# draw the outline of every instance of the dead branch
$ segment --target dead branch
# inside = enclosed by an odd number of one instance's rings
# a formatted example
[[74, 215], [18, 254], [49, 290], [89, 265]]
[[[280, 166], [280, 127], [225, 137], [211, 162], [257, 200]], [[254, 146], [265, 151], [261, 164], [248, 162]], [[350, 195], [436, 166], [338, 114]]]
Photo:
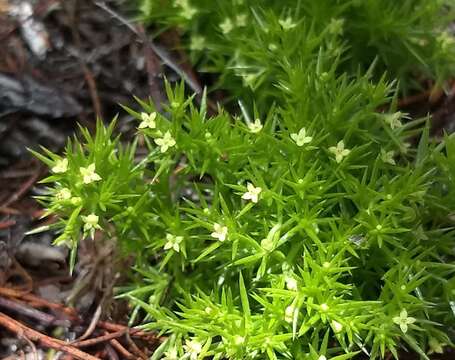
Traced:
[[61, 340], [50, 337], [35, 330], [31, 329], [25, 325], [11, 318], [5, 314], [0, 312], [0, 325], [6, 328], [10, 331], [14, 333], [18, 336], [23, 336], [27, 337], [31, 341], [36, 342], [45, 347], [50, 348], [67, 353], [73, 356], [74, 358], [82, 360], [100, 360], [100, 359], [84, 352], [72, 346]]

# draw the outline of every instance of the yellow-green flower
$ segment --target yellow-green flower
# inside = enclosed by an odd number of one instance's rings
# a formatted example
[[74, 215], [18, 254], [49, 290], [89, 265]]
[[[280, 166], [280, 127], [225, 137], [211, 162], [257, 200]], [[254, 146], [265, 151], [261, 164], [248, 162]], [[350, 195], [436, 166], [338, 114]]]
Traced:
[[232, 19], [227, 18], [219, 25], [221, 30], [224, 33], [222, 34], [227, 34], [233, 30], [234, 26], [231, 20]]
[[175, 146], [176, 142], [172, 136], [171, 135], [169, 131], [167, 131], [162, 138], [159, 138], [154, 140], [155, 142], [160, 148], [161, 153], [162, 153], [166, 152], [169, 148]]
[[64, 159], [57, 160], [51, 170], [54, 173], [64, 173], [67, 171], [68, 167], [68, 159], [66, 158], [62, 158]]
[[172, 234], [167, 234], [166, 237], [167, 242], [166, 243], [164, 246], [164, 250], [167, 250], [172, 249], [177, 252], [181, 251], [180, 250], [180, 244], [183, 240], [183, 237], [181, 236], [176, 236]]
[[260, 119], [256, 119], [254, 123], [249, 123], [248, 125], [249, 131], [253, 133], [257, 133], [261, 131], [263, 127], [263, 125], [261, 123]]
[[94, 162], [87, 167], [80, 167], [80, 172], [83, 178], [83, 183], [85, 184], [89, 184], [93, 182], [101, 180], [101, 177], [95, 172], [96, 168]]
[[311, 142], [313, 138], [311, 136], [307, 136], [305, 128], [301, 128], [299, 132], [300, 133], [294, 133], [290, 134], [291, 139], [296, 143], [296, 145], [300, 147], [306, 144]]
[[330, 147], [329, 150], [331, 152], [335, 155], [336, 162], [339, 163], [342, 161], [345, 156], [349, 155], [350, 151], [349, 149], [345, 149], [343, 140], [342, 140], [337, 143], [336, 147], [334, 146]]
[[416, 320], [415, 318], [411, 317], [408, 316], [406, 309], [404, 309], [400, 312], [399, 316], [394, 317], [393, 320], [394, 323], [400, 326], [400, 330], [401, 329], [403, 333], [406, 333], [408, 329], [408, 325], [413, 324]]
[[139, 129], [148, 128], [153, 129], [156, 127], [156, 123], [155, 121], [157, 114], [156, 112], [150, 113], [150, 114], [143, 112], [141, 114], [141, 120], [142, 120], [138, 127]]
[[228, 232], [228, 228], [225, 226], [215, 223], [213, 226], [214, 231], [211, 234], [212, 237], [217, 239], [222, 242], [226, 240]]
[[242, 195], [242, 199], [246, 200], [250, 200], [254, 203], [256, 203], [258, 202], [259, 194], [261, 193], [262, 189], [261, 187], [256, 187], [251, 183], [247, 183], [247, 190], [249, 190]]
[[72, 195], [70, 189], [66, 188], [61, 188], [56, 194], [56, 198], [59, 200], [66, 200], [70, 199]]
[[293, 22], [292, 18], [291, 17], [287, 17], [287, 18], [283, 20], [281, 19], [278, 21], [280, 25], [283, 29], [283, 30], [287, 31], [293, 29], [297, 24]]
[[82, 219], [84, 223], [83, 229], [85, 233], [90, 233], [93, 240], [94, 234], [96, 229], [101, 229], [101, 228], [98, 223], [99, 221], [99, 217], [95, 214], [93, 213], [86, 216], [82, 216]]

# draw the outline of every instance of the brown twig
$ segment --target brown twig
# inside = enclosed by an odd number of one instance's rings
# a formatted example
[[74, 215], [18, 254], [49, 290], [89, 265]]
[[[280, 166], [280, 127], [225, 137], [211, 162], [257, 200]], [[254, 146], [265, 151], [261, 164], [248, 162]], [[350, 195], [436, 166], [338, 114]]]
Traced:
[[20, 215], [21, 213], [20, 211], [13, 208], [8, 207], [4, 206], [3, 206], [1, 207], [0, 208], [0, 213], [2, 213], [8, 215]]
[[24, 183], [22, 184], [18, 190], [9, 197], [1, 207], [2, 209], [6, 208], [11, 204], [15, 202], [21, 198], [33, 185], [37, 180], [39, 177], [41, 173], [40, 168], [38, 168], [34, 174]]
[[75, 309], [67, 307], [61, 304], [52, 303], [46, 300], [29, 293], [9, 288], [0, 287], [0, 295], [6, 296], [8, 297], [19, 298], [30, 303], [32, 307], [33, 306], [46, 307], [50, 309], [56, 310], [61, 312], [73, 319], [79, 319], [78, 315]]
[[96, 344], [108, 341], [112, 339], [118, 338], [122, 336], [126, 333], [127, 333], [127, 330], [122, 330], [112, 333], [108, 333], [107, 331], [104, 335], [94, 338], [86, 340], [78, 341], [73, 342], [72, 345], [73, 345], [80, 348], [81, 347], [87, 347], [92, 346]]
[[148, 359], [147, 355], [143, 353], [132, 339], [129, 332], [128, 331], [125, 335], [126, 339], [132, 350], [139, 358], [143, 360], [147, 360]]
[[105, 344], [106, 354], [110, 360], [119, 360], [119, 358], [115, 350], [110, 344]]
[[111, 339], [109, 342], [122, 356], [122, 358], [127, 359], [136, 359], [136, 357], [126, 349], [115, 339]]
[[89, 337], [97, 327], [97, 324], [101, 316], [102, 312], [102, 303], [100, 303], [97, 308], [88, 327], [84, 333], [79, 338], [72, 342], [73, 343], [79, 343], [83, 340]]
[[[35, 295], [9, 288], [0, 287], [0, 294], [6, 297], [19, 298], [24, 301], [28, 302], [32, 306], [46, 307], [62, 313], [68, 316], [71, 320], [80, 322], [81, 320], [74, 308], [68, 307], [61, 304], [52, 303]], [[163, 338], [158, 338], [154, 335], [148, 332], [134, 328], [130, 328], [127, 326], [105, 321], [98, 321], [98, 327], [111, 332], [125, 331], [125, 333], [129, 332], [134, 337], [138, 337], [148, 341], [160, 341], [165, 339]]]
[[8, 309], [15, 312], [26, 316], [34, 319], [48, 326], [56, 323], [56, 318], [53, 316], [26, 305], [19, 302], [16, 302], [0, 297], [0, 307]]
[[20, 336], [25, 336], [32, 341], [36, 342], [45, 347], [50, 348], [70, 354], [76, 359], [85, 360], [100, 360], [100, 359], [84, 352], [72, 346], [61, 340], [50, 337], [35, 330], [31, 329], [25, 325], [11, 318], [5, 314], [0, 312], [0, 325], [6, 328], [10, 331]]
[[6, 229], [10, 227], [15, 225], [16, 223], [16, 221], [14, 220], [8, 220], [6, 221], [0, 222], [0, 230]]

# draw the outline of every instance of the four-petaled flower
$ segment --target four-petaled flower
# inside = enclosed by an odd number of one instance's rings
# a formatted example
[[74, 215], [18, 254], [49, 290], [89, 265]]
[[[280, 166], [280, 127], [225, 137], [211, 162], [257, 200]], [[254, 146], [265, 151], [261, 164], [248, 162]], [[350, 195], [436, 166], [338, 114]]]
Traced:
[[292, 133], [290, 136], [292, 140], [296, 143], [296, 145], [300, 147], [306, 144], [311, 142], [313, 138], [311, 136], [307, 136], [305, 128], [301, 128], [299, 132], [300, 133]]
[[246, 26], [248, 17], [247, 16], [246, 14], [238, 14], [235, 20], [236, 24], [238, 27], [242, 27]]
[[68, 159], [66, 158], [62, 158], [64, 159], [57, 160], [51, 170], [54, 173], [64, 173], [67, 171], [68, 167]]
[[192, 339], [194, 340], [186, 340], [185, 346], [184, 344], [183, 346], [184, 350], [189, 357], [190, 360], [197, 360], [199, 354], [201, 353], [202, 349], [202, 345], [199, 341]]
[[213, 226], [214, 231], [211, 234], [212, 237], [217, 239], [222, 242], [226, 240], [228, 232], [228, 228], [225, 226], [215, 223]]
[[70, 189], [66, 188], [61, 188], [56, 194], [56, 198], [59, 200], [66, 200], [70, 199], [72, 195]]
[[84, 232], [90, 232], [92, 238], [94, 238], [94, 234], [96, 229], [101, 229], [101, 228], [98, 223], [99, 221], [99, 217], [95, 214], [93, 213], [86, 216], [82, 216], [82, 221], [83, 219], [84, 224], [83, 228]]
[[249, 190], [242, 195], [242, 199], [246, 200], [250, 200], [254, 203], [257, 203], [258, 201], [259, 194], [261, 193], [262, 189], [261, 187], [253, 187], [255, 186], [251, 183], [247, 183], [247, 190]]
[[286, 31], [293, 29], [296, 25], [296, 23], [294, 23], [291, 17], [287, 17], [287, 18], [283, 20], [281, 19], [278, 21], [282, 28]]
[[224, 33], [222, 34], [226, 34], [233, 30], [234, 26], [231, 20], [232, 19], [227, 18], [219, 25], [221, 30]]
[[177, 143], [171, 135], [169, 131], [167, 131], [162, 138], [159, 138], [154, 140], [157, 145], [161, 147], [160, 148], [161, 153], [162, 153], [166, 152], [169, 148], [174, 146]]
[[177, 236], [168, 233], [166, 236], [166, 240], [167, 240], [166, 244], [164, 246], [164, 250], [172, 249], [177, 252], [181, 251], [180, 250], [180, 244], [183, 240], [183, 237], [181, 236]]
[[336, 162], [339, 163], [342, 161], [345, 156], [349, 155], [350, 151], [349, 149], [345, 149], [343, 140], [342, 140], [338, 142], [336, 147], [334, 146], [330, 147], [329, 150], [331, 152], [335, 155]]
[[198, 51], [203, 50], [206, 45], [206, 42], [204, 37], [199, 35], [194, 35], [196, 36], [192, 36], [190, 45], [190, 49], [194, 51]]
[[253, 133], [257, 133], [261, 131], [263, 127], [263, 125], [261, 123], [260, 119], [256, 119], [254, 123], [249, 123], [248, 125], [249, 131]]
[[139, 129], [148, 128], [153, 129], [156, 127], [156, 123], [155, 121], [157, 114], [156, 112], [155, 112], [148, 114], [144, 112], [141, 113], [141, 118], [142, 120], [138, 127]]
[[400, 312], [399, 316], [394, 317], [393, 320], [394, 323], [400, 326], [400, 330], [401, 329], [403, 333], [406, 333], [408, 329], [408, 325], [411, 324], [412, 324], [417, 320], [413, 317], [408, 317], [408, 315], [406, 309], [404, 309]]
[[394, 151], [389, 151], [387, 152], [382, 149], [381, 150], [381, 159], [384, 163], [388, 163], [392, 165], [396, 165], [396, 163], [394, 159], [394, 155], [395, 155]]
[[398, 128], [402, 126], [401, 119], [403, 114], [400, 112], [395, 112], [397, 113], [390, 114], [386, 114], [384, 119], [385, 121], [391, 128], [392, 129]]
[[196, 9], [193, 7], [191, 5], [188, 0], [176, 0], [175, 2], [175, 6], [180, 6], [181, 8], [181, 16], [189, 20], [197, 13], [197, 9]]
[[87, 167], [80, 167], [80, 172], [83, 178], [83, 183], [86, 184], [101, 180], [101, 177], [95, 172], [96, 168], [94, 162]]

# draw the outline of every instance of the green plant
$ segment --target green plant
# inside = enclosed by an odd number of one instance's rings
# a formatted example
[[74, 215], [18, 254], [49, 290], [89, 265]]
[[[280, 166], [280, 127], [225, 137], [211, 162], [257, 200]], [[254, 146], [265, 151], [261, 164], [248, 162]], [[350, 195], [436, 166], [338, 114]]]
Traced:
[[[425, 358], [428, 348], [438, 352], [443, 344], [450, 344], [448, 327], [453, 318], [450, 308], [454, 280], [452, 219], [447, 216], [453, 209], [453, 202], [443, 201], [443, 192], [453, 192], [452, 175], [448, 177], [454, 138], [447, 138], [448, 147], [430, 145], [422, 120], [401, 123], [402, 114], [394, 112], [378, 113], [374, 110], [389, 101], [390, 88], [383, 82], [372, 84], [367, 74], [352, 81], [329, 70], [322, 78], [311, 69], [301, 70], [299, 79], [293, 74], [286, 106], [269, 108], [268, 115], [254, 122], [220, 113], [208, 120], [204, 103], [198, 108], [185, 98], [183, 84], [174, 90], [167, 86], [169, 105], [164, 108], [169, 118], [156, 113], [152, 104], [141, 102], [143, 113], [127, 109], [139, 122], [140, 137], [144, 137], [150, 153], [141, 163], [133, 165], [134, 147], [116, 151], [118, 140], [110, 140], [112, 125], [106, 131], [100, 124], [94, 140], [84, 129], [85, 145], [75, 141], [66, 150], [67, 166], [62, 159], [48, 152], [49, 158], [40, 157], [55, 173], [44, 181], [57, 184], [43, 200], [51, 213], [57, 213], [61, 219], [54, 227], [64, 230], [57, 241], [71, 239], [71, 246], [94, 229], [136, 249], [138, 282], [123, 290], [123, 294], [147, 314], [144, 327], [172, 335], [155, 354], [155, 358], [176, 354], [193, 359], [205, 357], [243, 359], [269, 358], [348, 359], [361, 349], [375, 358], [390, 350], [396, 357], [398, 344], [406, 344]], [[93, 163], [98, 177], [85, 184], [83, 170]], [[416, 152], [405, 144], [417, 136], [421, 138]], [[62, 186], [79, 197], [77, 203], [62, 193]], [[96, 225], [83, 216], [97, 215]], [[313, 92], [311, 102], [299, 98]]]
[[[229, 36], [237, 36], [235, 29], [228, 30], [229, 38], [215, 47], [216, 34], [211, 42], [214, 47], [205, 60], [221, 73], [223, 84], [232, 84], [232, 96], [247, 96], [228, 70], [235, 43], [241, 55], [257, 61], [265, 70], [254, 81], [254, 104], [242, 107], [242, 116], [232, 116], [220, 107], [216, 115], [208, 116], [205, 93], [199, 106], [186, 96], [183, 83], [173, 88], [166, 82], [168, 101], [160, 114], [152, 103], [138, 99], [140, 112], [124, 107], [138, 122], [138, 135], [132, 146], [121, 146], [118, 138], [112, 139], [113, 124], [106, 128], [99, 123], [94, 137], [82, 129], [83, 141], [70, 141], [63, 158], [48, 151], [38, 157], [50, 167], [52, 175], [43, 181], [54, 184], [40, 200], [59, 221], [51, 227], [62, 233], [55, 242], [65, 242], [74, 250], [79, 240], [88, 236], [98, 242], [114, 239], [136, 260], [131, 283], [119, 292], [132, 303], [131, 324], [141, 320], [146, 328], [168, 335], [151, 359], [224, 359], [281, 359], [344, 360], [363, 352], [373, 358], [383, 358], [388, 351], [397, 358], [401, 347], [416, 351], [423, 359], [452, 343], [453, 333], [455, 268], [454, 264], [455, 138], [447, 136], [440, 145], [430, 141], [427, 119], [412, 119], [396, 110], [396, 85], [376, 71], [390, 62], [389, 54], [381, 55], [376, 66], [354, 72], [345, 70], [360, 65], [343, 57], [343, 37], [325, 23], [347, 27], [342, 34], [352, 32], [358, 22], [331, 22], [333, 18], [352, 16], [350, 12], [371, 10], [376, 2], [339, 1], [331, 8], [328, 1], [298, 2], [300, 11], [274, 9], [273, 2], [259, 10], [238, 1], [231, 7], [209, 2], [197, 9], [223, 8], [235, 20], [246, 12], [254, 18], [232, 43]], [[207, 14], [192, 12], [188, 1], [179, 1], [177, 7], [162, 7], [167, 21], [200, 16], [194, 27], [220, 25], [217, 13], [207, 22]], [[137, 140], [148, 148], [148, 155], [139, 161], [134, 159]], [[409, 1], [387, 5], [382, 10], [414, 8]], [[310, 11], [323, 15], [309, 25], [303, 16]], [[430, 2], [429, 8], [434, 9], [443, 2]], [[263, 46], [276, 43], [279, 48]]]
[[196, 0], [140, 0], [141, 20], [154, 24], [159, 34], [165, 27], [177, 27], [184, 35], [183, 46], [188, 50], [199, 71], [219, 74], [217, 87], [228, 90], [233, 99], [249, 100], [253, 95], [256, 102], [264, 103], [281, 100], [282, 94], [271, 86], [279, 80], [283, 63], [292, 66], [306, 66], [317, 57], [320, 50], [324, 48], [324, 54], [331, 62], [340, 57], [341, 63], [339, 70], [355, 74], [359, 69], [364, 73], [373, 61], [377, 60], [374, 76], [377, 81], [386, 71], [390, 80], [399, 79], [400, 89], [405, 92], [420, 86], [423, 79], [435, 79], [440, 86], [454, 71], [455, 44], [452, 36], [448, 33], [449, 25], [455, 18], [453, 3], [447, 0], [363, 0], [301, 0], [297, 1], [247, 0], [218, 1]]

